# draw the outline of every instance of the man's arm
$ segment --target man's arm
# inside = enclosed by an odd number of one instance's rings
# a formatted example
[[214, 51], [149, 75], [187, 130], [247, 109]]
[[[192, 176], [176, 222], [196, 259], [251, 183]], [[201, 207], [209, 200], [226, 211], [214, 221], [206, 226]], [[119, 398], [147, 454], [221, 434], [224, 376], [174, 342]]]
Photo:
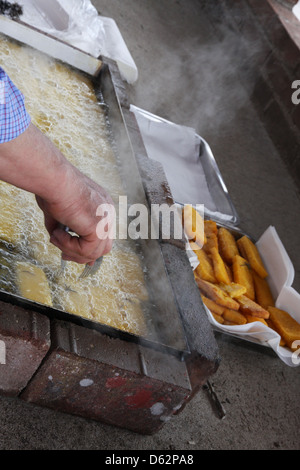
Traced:
[[[0, 179], [12, 184], [20, 188], [35, 194], [39, 207], [43, 210], [45, 218], [45, 225], [50, 235], [50, 241], [62, 251], [63, 259], [83, 263], [93, 263], [97, 258], [109, 252], [112, 246], [112, 240], [107, 237], [101, 240], [96, 233], [96, 228], [100, 218], [96, 216], [97, 207], [101, 204], [110, 204], [112, 208], [111, 219], [113, 215], [113, 202], [107, 192], [101, 187], [84, 175], [72, 165], [68, 161], [49, 139], [31, 123], [28, 128], [16, 138], [8, 142], [0, 144]], [[73, 237], [62, 229], [61, 225], [70, 227], [79, 237]]]

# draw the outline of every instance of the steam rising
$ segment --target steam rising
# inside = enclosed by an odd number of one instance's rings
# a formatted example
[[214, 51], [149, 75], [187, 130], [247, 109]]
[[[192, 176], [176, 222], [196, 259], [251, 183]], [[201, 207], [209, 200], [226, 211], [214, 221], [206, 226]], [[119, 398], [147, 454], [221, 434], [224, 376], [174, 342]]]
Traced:
[[[234, 122], [239, 111], [247, 102], [247, 92], [242, 86], [240, 73], [241, 69], [249, 71], [253, 60], [260, 51], [260, 43], [253, 38], [248, 41], [241, 35], [237, 36], [236, 32], [227, 25], [220, 23], [217, 29], [212, 29], [208, 20], [209, 16], [201, 15], [201, 6], [193, 12], [190, 4], [183, 12], [182, 24], [176, 25], [168, 24], [168, 35], [164, 30], [163, 18], [158, 18], [155, 35], [151, 44], [151, 57], [148, 50], [149, 46], [144, 44], [145, 54], [149, 54], [149, 64], [153, 65], [153, 57], [155, 57], [155, 64], [154, 77], [150, 70], [144, 69], [140, 71], [140, 81], [144, 86], [132, 88], [132, 103], [148, 111], [178, 124], [189, 126], [206, 139], [222, 131], [224, 124]], [[199, 16], [198, 28], [196, 21], [187, 19], [189, 14]], [[143, 35], [141, 34], [139, 40], [143, 45]], [[211, 9], [218, 8], [211, 4]], [[243, 51], [247, 50], [247, 58]], [[186, 32], [183, 31], [186, 23]], [[155, 9], [161, 8], [157, 5]], [[248, 83], [250, 78], [248, 74]]]

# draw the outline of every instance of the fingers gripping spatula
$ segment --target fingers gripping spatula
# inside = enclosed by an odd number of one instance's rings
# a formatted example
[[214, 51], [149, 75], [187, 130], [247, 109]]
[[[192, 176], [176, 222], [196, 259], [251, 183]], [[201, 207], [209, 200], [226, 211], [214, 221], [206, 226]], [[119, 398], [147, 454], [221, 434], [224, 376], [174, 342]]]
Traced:
[[[80, 274], [79, 279], [82, 279], [93, 275], [97, 272], [100, 267], [103, 260], [103, 255], [96, 260], [92, 266], [88, 264], [86, 264], [84, 269], [82, 273]], [[61, 271], [63, 272], [66, 266], [66, 261], [61, 258]], [[67, 232], [68, 232], [72, 231], [66, 226], [61, 227]]]

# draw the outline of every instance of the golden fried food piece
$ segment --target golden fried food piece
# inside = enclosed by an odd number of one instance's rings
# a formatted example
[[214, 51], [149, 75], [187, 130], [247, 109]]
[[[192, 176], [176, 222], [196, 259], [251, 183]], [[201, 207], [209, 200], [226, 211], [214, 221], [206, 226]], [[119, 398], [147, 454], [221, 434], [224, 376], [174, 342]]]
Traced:
[[244, 314], [252, 315], [258, 317], [266, 319], [268, 319], [270, 315], [269, 312], [262, 307], [258, 304], [247, 297], [246, 295], [243, 295], [239, 297], [238, 296], [237, 300], [240, 305], [240, 311]]
[[224, 261], [224, 265], [226, 269], [228, 277], [229, 277], [230, 282], [233, 282], [233, 276], [231, 267], [225, 262]]
[[204, 221], [199, 213], [192, 205], [186, 204], [183, 209], [182, 215], [183, 219], [183, 227], [186, 234], [189, 240], [195, 241], [201, 248], [206, 242], [206, 236], [204, 230]]
[[22, 216], [16, 196], [18, 190], [5, 182], [0, 182], [0, 239], [4, 241], [12, 244], [16, 246], [20, 241], [22, 233], [22, 230], [20, 226], [20, 221], [22, 220]]
[[208, 237], [207, 235], [207, 241], [205, 245], [203, 246], [203, 250], [208, 254], [210, 254], [211, 249], [214, 248], [218, 249], [218, 239], [216, 234], [215, 233], [211, 233]]
[[267, 327], [268, 325], [268, 324], [265, 319], [251, 315], [246, 315], [245, 313], [246, 320], [247, 318], [247, 323], [252, 323], [257, 321], [262, 323], [266, 325]]
[[232, 264], [234, 256], [239, 254], [238, 247], [235, 239], [232, 233], [227, 229], [221, 226], [218, 230], [218, 237], [219, 251], [224, 261], [230, 265]]
[[267, 323], [269, 328], [273, 329], [275, 331], [281, 336], [280, 339], [280, 346], [286, 346], [286, 343], [280, 334], [276, 329], [275, 325], [273, 323], [270, 318], [266, 320]]
[[209, 254], [211, 249], [211, 248], [216, 247], [214, 248], [218, 249], [218, 235], [217, 237], [218, 230], [216, 222], [215, 222], [211, 220], [205, 220], [204, 223], [204, 231], [206, 239], [206, 241], [203, 247], [204, 251]]
[[204, 250], [200, 249], [193, 249], [194, 248], [196, 244], [192, 242], [191, 246], [197, 257], [199, 261], [199, 265], [197, 267], [195, 271], [196, 271], [199, 277], [210, 282], [215, 283], [217, 282], [214, 272], [212, 262], [210, 258]]
[[262, 278], [265, 278], [269, 275], [264, 265], [260, 255], [257, 248], [253, 242], [246, 236], [241, 237], [237, 242], [238, 247], [242, 255], [249, 263], [252, 269]]
[[270, 306], [275, 306], [275, 302], [268, 283], [266, 279], [263, 279], [254, 272], [252, 274], [253, 276], [255, 292], [255, 295], [257, 303], [261, 305], [262, 307], [266, 309]]
[[229, 296], [218, 286], [214, 284], [196, 277], [196, 282], [202, 294], [207, 297], [214, 301], [218, 304], [227, 308], [235, 310], [239, 309], [240, 304]]
[[239, 284], [232, 282], [229, 284], [219, 284], [220, 288], [224, 290], [230, 297], [235, 298], [236, 298], [246, 293], [246, 287], [243, 286]]
[[17, 262], [15, 267], [16, 271], [16, 278], [19, 294], [23, 297], [38, 303], [44, 304], [45, 305], [52, 306], [52, 301], [50, 288], [45, 274], [43, 270], [36, 266], [29, 263], [23, 262]]
[[225, 265], [216, 247], [212, 247], [210, 251], [211, 258], [212, 260], [215, 277], [219, 283], [230, 284], [230, 279], [227, 272]]
[[225, 309], [223, 315], [224, 320], [225, 320], [238, 325], [242, 325], [247, 323], [247, 320], [245, 316], [239, 312], [231, 309]]
[[224, 321], [223, 317], [213, 312], [211, 312], [211, 313], [214, 318], [218, 323], [223, 324], [224, 322]]
[[239, 255], [236, 255], [233, 260], [233, 264], [232, 265], [234, 282], [243, 286], [247, 289], [245, 294], [252, 300], [255, 300], [255, 295], [254, 284], [251, 271], [248, 262], [244, 258]]
[[290, 349], [295, 350], [299, 348], [299, 344], [292, 344], [296, 341], [300, 341], [300, 324], [287, 312], [283, 310], [273, 307], [269, 307], [268, 310], [270, 314], [270, 319], [274, 328], [281, 336], [287, 345]]
[[217, 304], [217, 303], [203, 295], [201, 295], [202, 301], [211, 312], [216, 314], [220, 316], [223, 314], [225, 308]]
[[204, 230], [206, 235], [210, 235], [213, 233], [217, 235], [218, 231], [217, 223], [215, 221], [211, 220], [205, 220], [204, 223]]

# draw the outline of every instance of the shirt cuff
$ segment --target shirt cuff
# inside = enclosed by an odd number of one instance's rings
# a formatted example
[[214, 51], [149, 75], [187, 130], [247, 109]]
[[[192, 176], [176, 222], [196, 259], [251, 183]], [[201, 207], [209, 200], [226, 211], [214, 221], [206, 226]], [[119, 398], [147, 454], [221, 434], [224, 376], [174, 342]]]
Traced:
[[25, 102], [24, 97], [20, 90], [15, 86], [3, 69], [0, 68], [0, 143], [4, 143], [14, 139], [24, 132], [28, 127], [31, 121], [31, 119], [25, 107]]

